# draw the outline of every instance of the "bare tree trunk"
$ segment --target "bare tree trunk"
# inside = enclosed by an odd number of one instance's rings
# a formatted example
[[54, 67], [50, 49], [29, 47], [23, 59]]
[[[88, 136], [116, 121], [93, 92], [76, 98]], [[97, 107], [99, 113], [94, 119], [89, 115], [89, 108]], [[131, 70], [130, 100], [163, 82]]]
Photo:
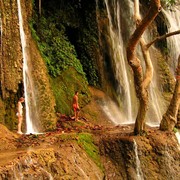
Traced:
[[164, 130], [171, 131], [172, 131], [177, 122], [177, 117], [180, 101], [180, 56], [179, 54], [178, 63], [177, 69], [176, 72], [177, 70], [176, 74], [177, 72], [176, 79], [176, 83], [172, 99], [171, 100], [170, 104], [166, 112], [163, 116], [162, 120], [160, 124], [160, 129], [166, 131]]
[[144, 76], [141, 86], [141, 92], [142, 97], [139, 98], [140, 102], [140, 105], [137, 117], [135, 124], [134, 131], [135, 134], [138, 134], [144, 131], [145, 129], [145, 118], [148, 107], [149, 99], [149, 93], [148, 91], [149, 85], [152, 79], [153, 75], [153, 67], [150, 56], [148, 48], [146, 48], [146, 44], [144, 39], [142, 37], [140, 41], [140, 42], [146, 66], [146, 70]]
[[4, 44], [3, 39], [2, 35], [3, 36], [2, 28], [4, 24], [4, 22], [3, 22], [5, 18], [4, 17], [4, 4], [2, 0], [0, 0], [0, 12], [1, 10], [0, 15], [1, 20], [0, 39], [1, 37], [0, 42], [1, 40], [0, 49], [0, 68], [1, 66], [0, 71], [0, 77], [1, 89], [2, 97], [5, 97], [4, 81], [4, 77], [3, 68], [2, 69], [3, 65], [3, 42]]
[[[141, 20], [138, 7], [139, 7], [139, 2], [140, 1], [136, 0], [134, 1], [135, 5], [135, 15], [137, 27], [130, 39], [127, 48], [127, 58], [128, 62], [132, 69], [134, 73], [134, 79], [136, 92], [138, 99], [139, 97], [140, 106], [138, 112], [138, 113], [135, 124], [134, 133], [136, 134], [140, 134], [143, 132], [145, 124], [145, 117], [148, 107], [148, 89], [150, 82], [152, 78], [152, 71], [153, 73], [151, 61], [149, 54], [148, 48], [146, 47], [144, 39], [141, 39], [142, 34], [143, 34], [147, 27], [148, 27], [158, 14], [161, 8], [160, 0], [151, 0], [151, 5], [147, 14], [141, 22]], [[141, 42], [141, 46], [146, 64], [147, 68], [144, 76], [143, 75], [142, 67], [140, 61], [136, 56], [136, 52], [135, 51], [136, 47], [139, 42]]]
[[41, 17], [41, 0], [39, 0], [39, 14]]

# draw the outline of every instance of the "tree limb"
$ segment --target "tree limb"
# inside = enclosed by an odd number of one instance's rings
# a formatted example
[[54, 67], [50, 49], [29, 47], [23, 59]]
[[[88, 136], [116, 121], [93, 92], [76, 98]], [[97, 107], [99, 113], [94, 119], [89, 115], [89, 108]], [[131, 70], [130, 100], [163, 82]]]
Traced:
[[[148, 12], [145, 17], [142, 20], [139, 13], [139, 0], [134, 0], [134, 16], [136, 24], [137, 27], [129, 40], [128, 45], [126, 50], [127, 52], [127, 58], [128, 62], [132, 69], [134, 73], [134, 79], [136, 94], [139, 100], [140, 104], [140, 105], [136, 119], [134, 131], [135, 134], [140, 134], [144, 131], [145, 123], [145, 117], [148, 107], [148, 87], [151, 81], [153, 72], [153, 68], [151, 63], [151, 59], [149, 54], [149, 50], [146, 47], [146, 43], [142, 36], [142, 35], [147, 28], [152, 22], [158, 14], [161, 8], [161, 5], [160, 0], [151, 0], [151, 4]], [[144, 59], [146, 64], [146, 69], [144, 77], [141, 64], [141, 61], [137, 58], [135, 48], [136, 50], [136, 47], [139, 42], [141, 43], [141, 47], [143, 52]]]
[[177, 68], [176, 71], [176, 83], [172, 99], [171, 100], [170, 104], [166, 112], [163, 116], [162, 120], [160, 124], [160, 129], [166, 131], [164, 130], [172, 131], [174, 127], [177, 122], [177, 116], [180, 103], [180, 77], [179, 79], [180, 73], [180, 55], [179, 55]]
[[151, 5], [148, 11], [148, 12], [141, 22], [139, 24], [134, 32], [131, 37], [128, 44], [127, 49], [127, 59], [131, 61], [134, 57], [134, 53], [136, 46], [140, 39], [142, 35], [147, 28], [152, 22], [158, 14], [161, 9], [161, 7], [160, 0], [151, 0]]
[[146, 47], [146, 43], [144, 39], [145, 38], [141, 38], [140, 42], [142, 50], [143, 56], [145, 61], [146, 67], [146, 69], [143, 82], [142, 83], [142, 87], [143, 89], [147, 89], [152, 79], [153, 75], [153, 66], [151, 60], [149, 51]]
[[156, 38], [145, 46], [148, 48], [153, 44], [158, 41], [166, 38], [171, 36], [180, 34], [180, 30], [179, 30], [169, 33], [163, 35]]

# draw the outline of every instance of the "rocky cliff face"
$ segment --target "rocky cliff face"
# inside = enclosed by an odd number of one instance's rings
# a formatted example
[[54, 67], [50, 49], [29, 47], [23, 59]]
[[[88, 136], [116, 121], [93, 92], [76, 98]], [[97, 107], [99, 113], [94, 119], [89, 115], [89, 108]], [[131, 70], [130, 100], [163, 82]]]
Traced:
[[[1, 104], [1, 113], [2, 115], [1, 122], [7, 124], [11, 129], [13, 126], [12, 122], [15, 116], [13, 110], [15, 108], [15, 104], [9, 102], [13, 102], [15, 99], [16, 94], [22, 93], [19, 87], [22, 87], [22, 64], [23, 62], [21, 50], [21, 46], [19, 30], [18, 21], [18, 15], [17, 10], [16, 1], [1, 1], [0, 5], [1, 13], [2, 28], [1, 37], [1, 72], [1, 78], [0, 76], [1, 82], [1, 99], [3, 100]], [[5, 110], [3, 114], [3, 109]]]
[[[175, 180], [179, 180], [180, 176], [179, 168], [180, 162], [180, 149], [176, 139], [173, 133], [164, 133], [155, 128], [148, 128], [147, 134], [142, 137], [136, 137], [132, 135], [133, 130], [131, 126], [104, 127], [98, 126], [94, 126], [89, 123], [85, 123], [82, 121], [78, 121], [81, 122], [81, 127], [74, 122], [62, 122], [65, 124], [69, 124], [75, 129], [64, 129], [64, 133], [60, 133], [60, 131], [56, 131], [42, 135], [37, 136], [33, 135], [25, 136], [18, 136], [8, 131], [5, 127], [1, 126], [0, 131], [0, 140], [4, 144], [1, 148], [0, 159], [0, 179], [18, 179], [22, 178], [26, 180], [35, 179], [65, 179], [63, 180], [74, 179], [82, 180], [86, 179], [101, 180], [105, 179], [112, 180], [134, 180], [138, 179], [151, 180], [167, 180], [171, 179]], [[87, 148], [84, 148], [84, 144], [88, 144], [90, 142], [85, 140], [79, 145], [80, 135], [88, 135], [92, 134], [94, 146], [99, 149], [96, 153], [100, 158], [98, 161], [94, 159], [94, 151], [91, 151], [91, 156], [88, 152], [91, 147]]]
[[[16, 110], [16, 105], [17, 101], [20, 96], [24, 96], [23, 75], [23, 61], [22, 48], [20, 34], [17, 1], [13, 0], [14, 1], [1, 1], [0, 5], [2, 21], [2, 29], [1, 36], [2, 34], [1, 51], [1, 88], [3, 104], [2, 105], [5, 110], [5, 115], [3, 118], [3, 122], [10, 128], [13, 130], [16, 118], [15, 116]], [[24, 29], [25, 34], [26, 38], [26, 47], [28, 61], [30, 62], [28, 67], [31, 72], [33, 80], [33, 85], [36, 91], [34, 92], [37, 100], [38, 100], [37, 109], [39, 115], [37, 119], [41, 119], [40, 128], [40, 132], [48, 129], [53, 129], [55, 126], [56, 120], [54, 107], [55, 103], [54, 97], [50, 86], [49, 79], [46, 67], [44, 62], [42, 58], [34, 41], [31, 36], [31, 31], [30, 33], [28, 22], [31, 17], [32, 9], [32, 5], [31, 1], [21, 1]], [[27, 89], [28, 93], [32, 93], [31, 90]]]
[[13, 93], [17, 93], [18, 89], [18, 85], [22, 83], [22, 65], [23, 61], [22, 57], [21, 46], [19, 28], [18, 11], [16, 3], [16, 1], [1, 1], [0, 5], [1, 11], [2, 29], [1, 36], [2, 34], [1, 49], [1, 85], [2, 95], [3, 99], [8, 98]]
[[[173, 133], [160, 132], [157, 128], [148, 128], [147, 133], [140, 137], [133, 136], [133, 127], [130, 126], [104, 127], [94, 125], [83, 119], [77, 122], [65, 122], [60, 132], [57, 128], [54, 132], [38, 135], [27, 135], [19, 136], [1, 125], [0, 128], [0, 179], [16, 179], [20, 178], [29, 179], [89, 179], [132, 180], [140, 178], [149, 180], [150, 179], [167, 180], [171, 179], [176, 180], [180, 180], [180, 173], [179, 169], [180, 163], [180, 155], [178, 143]], [[17, 4], [16, 0], [1, 0], [0, 5], [3, 31], [1, 32], [2, 36], [1, 47], [1, 94], [0, 107], [1, 121], [9, 127], [13, 129], [15, 120], [15, 105], [18, 97], [23, 94], [23, 86], [22, 67], [23, 65], [22, 52], [19, 33], [19, 25], [17, 13]], [[110, 76], [113, 71], [110, 66], [110, 55], [107, 51], [109, 39], [107, 34], [108, 30], [106, 24], [108, 23], [107, 14], [103, 2], [98, 2], [98, 6], [100, 10], [95, 12], [96, 6], [95, 0], [91, 5], [91, 1], [83, 1], [83, 8], [85, 8], [81, 15], [88, 17], [89, 21], [82, 23], [78, 30], [89, 24], [87, 22], [96, 23], [97, 19], [93, 16], [93, 22], [91, 16], [96, 14], [99, 19], [99, 27], [95, 25], [95, 30], [88, 27], [86, 32], [82, 38], [87, 36], [95, 43], [87, 48], [85, 42], [78, 46], [79, 50], [85, 52], [78, 57], [89, 57], [96, 63], [95, 67], [100, 73], [102, 86], [106, 87], [108, 92], [110, 86], [116, 84], [116, 80]], [[23, 13], [27, 43], [28, 56], [31, 61], [32, 74], [35, 80], [34, 84], [37, 89], [36, 95], [39, 100], [39, 109], [43, 130], [54, 128], [56, 124], [54, 109], [54, 98], [52, 94], [46, 68], [35, 43], [32, 38], [28, 25], [28, 21], [31, 14], [31, 0], [21, 1]], [[100, 155], [100, 159], [98, 159], [98, 164], [87, 152], [88, 150], [78, 143], [79, 136], [82, 132], [90, 134], [94, 137], [93, 145], [99, 149], [96, 155]], [[97, 39], [97, 28], [101, 32], [98, 37], [101, 38], [99, 50], [97, 45], [89, 32], [90, 28], [94, 32]], [[88, 111], [90, 118], [97, 115], [94, 113], [99, 109], [91, 102], [94, 109], [93, 114], [89, 113], [92, 108], [87, 108], [82, 110], [85, 115]], [[100, 116], [98, 111], [98, 117], [104, 126], [104, 116]], [[68, 33], [77, 32], [77, 29], [70, 28]], [[108, 77], [111, 82], [109, 86], [105, 81]], [[103, 69], [104, 65], [111, 70], [106, 74], [107, 69]], [[92, 15], [88, 10], [88, 6], [93, 11]], [[127, 40], [127, 35], [123, 37]], [[99, 93], [95, 92], [96, 97]], [[122, 30], [126, 31], [126, 27]], [[88, 142], [83, 141], [84, 144]]]
[[[97, 1], [93, 0], [92, 2], [80, 1], [73, 1], [74, 7], [70, 2], [67, 4], [62, 0], [56, 10], [61, 9], [60, 16], [61, 21], [58, 23], [62, 23], [65, 29], [66, 34], [70, 42], [74, 45], [88, 79], [90, 83], [98, 84], [107, 94], [113, 98], [122, 109], [126, 106], [127, 100], [124, 100], [126, 92], [122, 74], [123, 70], [116, 69], [116, 64], [113, 57], [113, 53], [112, 40], [110, 36], [109, 21], [105, 1]], [[22, 51], [19, 32], [19, 26], [17, 2], [15, 1], [2, 1], [1, 6], [2, 28], [3, 29], [1, 47], [1, 58], [1, 73], [2, 105], [0, 109], [1, 121], [6, 124], [9, 128], [13, 129], [16, 123], [15, 110], [18, 97], [24, 95], [22, 70], [23, 64]], [[21, 2], [24, 21], [24, 27], [27, 38], [27, 45], [28, 57], [31, 62], [31, 69], [36, 91], [35, 95], [38, 99], [38, 103], [37, 109], [40, 113], [38, 119], [42, 119], [42, 123], [39, 124], [44, 129], [52, 129], [56, 121], [55, 119], [54, 110], [55, 102], [50, 85], [46, 68], [36, 45], [31, 36], [28, 24], [32, 14], [32, 2], [29, 0]], [[157, 74], [161, 74], [157, 79], [159, 87], [162, 87], [164, 92], [171, 93], [173, 83], [170, 79], [170, 75], [168, 67], [163, 56], [157, 60], [157, 55], [154, 62], [157, 67]], [[122, 12], [123, 6], [126, 10], [125, 14], [121, 14], [121, 27], [123, 44], [126, 45], [130, 34], [131, 21], [124, 17], [129, 17], [131, 12], [129, 1], [121, 1], [119, 5]], [[62, 94], [56, 97], [59, 98], [64, 93], [66, 98], [60, 100], [56, 99], [59, 106], [70, 104], [69, 96], [62, 87]], [[59, 3], [55, 0], [51, 3], [47, 2], [43, 4], [42, 9], [48, 13], [52, 14], [51, 8], [57, 7], [53, 4]], [[160, 28], [154, 23], [150, 28], [151, 33], [153, 36], [157, 35]], [[137, 103], [132, 82], [130, 90], [133, 104]], [[151, 54], [162, 54], [157, 48]], [[115, 20], [116, 18], [114, 14], [114, 29], [119, 26]], [[132, 108], [133, 114], [137, 111], [135, 107]], [[162, 19], [158, 20], [165, 26]], [[133, 75], [129, 71], [127, 76]], [[71, 18], [74, 12], [77, 15]], [[164, 33], [165, 28], [163, 28], [161, 33]], [[68, 103], [62, 103], [67, 99]], [[111, 11], [114, 6], [110, 5]], [[162, 65], [157, 65], [157, 61]], [[68, 10], [74, 8], [71, 12]], [[127, 78], [133, 81], [131, 77]], [[62, 109], [58, 107], [58, 111]]]
[[[149, 129], [144, 137], [134, 137], [129, 134], [120, 132], [120, 133], [113, 134], [109, 135], [105, 135], [102, 139], [101, 144], [101, 150], [106, 171], [105, 170], [106, 174], [109, 179], [129, 179], [133, 180], [138, 179], [150, 179], [154, 180], [155, 179], [164, 180], [173, 179], [178, 180], [180, 177], [179, 169], [180, 161], [180, 157], [179, 146], [176, 138], [173, 133], [165, 133], [160, 131], [156, 129]], [[127, 127], [123, 129], [127, 132], [128, 131]]]
[[[21, 178], [29, 180], [30, 179], [52, 179], [56, 180], [63, 179], [75, 179], [82, 180], [90, 178], [91, 179], [103, 179], [103, 173], [81, 148], [72, 142], [70, 143], [60, 143], [55, 147], [44, 148], [36, 150], [29, 150], [28, 152], [22, 151], [17, 151], [16, 154], [21, 154], [19, 158], [14, 159], [13, 162], [10, 162], [3, 167], [3, 169], [1, 165], [0, 172], [0, 179], [21, 179]], [[11, 154], [10, 155], [12, 158], [14, 154]]]

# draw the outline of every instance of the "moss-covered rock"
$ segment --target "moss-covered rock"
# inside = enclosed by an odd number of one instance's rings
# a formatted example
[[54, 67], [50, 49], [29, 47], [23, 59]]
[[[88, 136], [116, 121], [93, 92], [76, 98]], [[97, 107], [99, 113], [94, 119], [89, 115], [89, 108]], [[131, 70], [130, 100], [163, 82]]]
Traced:
[[88, 85], [82, 74], [78, 73], [74, 68], [69, 68], [56, 78], [51, 78], [51, 81], [52, 87], [56, 101], [56, 111], [61, 113], [62, 114], [70, 115], [73, 113], [72, 110], [72, 102], [75, 91], [78, 91], [79, 93], [79, 105], [81, 108], [85, 106], [90, 100], [91, 94], [90, 96], [90, 92], [88, 88]]

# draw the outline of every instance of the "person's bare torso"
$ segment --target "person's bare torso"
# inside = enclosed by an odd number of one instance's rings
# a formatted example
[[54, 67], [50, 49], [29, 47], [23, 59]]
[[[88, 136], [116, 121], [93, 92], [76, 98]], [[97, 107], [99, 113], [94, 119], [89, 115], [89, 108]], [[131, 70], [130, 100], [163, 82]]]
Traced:
[[78, 102], [78, 98], [76, 94], [73, 98], [73, 104], [77, 104]]

